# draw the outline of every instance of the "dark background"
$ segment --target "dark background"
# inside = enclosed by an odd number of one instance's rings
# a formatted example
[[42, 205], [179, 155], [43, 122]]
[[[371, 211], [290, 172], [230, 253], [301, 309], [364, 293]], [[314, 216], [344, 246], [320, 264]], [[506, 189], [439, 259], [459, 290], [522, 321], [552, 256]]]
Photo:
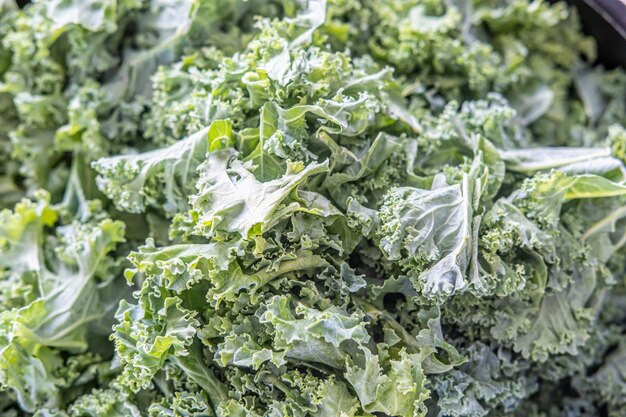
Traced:
[[598, 45], [599, 62], [609, 68], [613, 68], [619, 66], [626, 68], [626, 0], [622, 2], [619, 0], [568, 0], [568, 3], [573, 4], [578, 10], [583, 26], [583, 30], [588, 34], [596, 38]]

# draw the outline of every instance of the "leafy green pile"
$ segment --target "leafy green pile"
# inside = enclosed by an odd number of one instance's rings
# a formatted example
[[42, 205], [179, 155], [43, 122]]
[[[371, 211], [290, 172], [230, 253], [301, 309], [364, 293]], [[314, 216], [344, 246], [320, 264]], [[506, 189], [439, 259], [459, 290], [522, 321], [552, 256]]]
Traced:
[[321, 417], [626, 416], [626, 129], [626, 72], [593, 67], [595, 44], [582, 35], [575, 13], [562, 3], [514, 0], [35, 0], [20, 9], [8, 0], [0, 2], [0, 207], [0, 329], [0, 415], [12, 417], [216, 416]]

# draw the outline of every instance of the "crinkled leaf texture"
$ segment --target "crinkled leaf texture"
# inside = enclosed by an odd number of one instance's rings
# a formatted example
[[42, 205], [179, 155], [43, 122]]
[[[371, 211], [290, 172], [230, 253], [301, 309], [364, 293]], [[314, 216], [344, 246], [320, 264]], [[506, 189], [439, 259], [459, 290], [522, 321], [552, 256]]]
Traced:
[[[28, 291], [27, 296], [14, 300], [14, 305], [0, 313], [2, 328], [0, 348], [2, 384], [14, 390], [22, 408], [32, 411], [44, 405], [58, 405], [61, 387], [66, 383], [58, 376], [64, 366], [64, 352], [84, 353], [95, 340], [106, 340], [111, 323], [110, 316], [120, 299], [126, 292], [115, 287], [117, 264], [112, 254], [118, 244], [124, 242], [124, 223], [105, 218], [82, 223], [76, 221], [63, 225], [57, 225], [59, 211], [49, 205], [49, 196], [41, 193], [35, 201], [24, 200], [17, 205], [14, 212], [4, 211], [0, 214], [0, 241], [3, 245], [0, 266], [3, 277], [11, 282], [4, 292], [7, 296], [16, 291]], [[48, 237], [48, 228], [55, 227], [54, 235]], [[15, 262], [17, 255], [24, 257]]]
[[518, 0], [34, 0], [20, 7], [0, 0], [0, 209], [0, 264], [0, 415], [11, 417], [478, 417], [490, 416], [574, 417], [626, 415], [624, 355], [626, 231], [626, 74], [595, 66], [595, 45], [582, 31], [574, 11], [562, 3]]

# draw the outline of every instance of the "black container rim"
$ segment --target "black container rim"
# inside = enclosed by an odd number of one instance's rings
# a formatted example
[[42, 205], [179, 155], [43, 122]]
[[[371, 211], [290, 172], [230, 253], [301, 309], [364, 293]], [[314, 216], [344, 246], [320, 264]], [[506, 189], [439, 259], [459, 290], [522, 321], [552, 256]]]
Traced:
[[582, 0], [595, 11], [609, 24], [626, 40], [626, 0]]

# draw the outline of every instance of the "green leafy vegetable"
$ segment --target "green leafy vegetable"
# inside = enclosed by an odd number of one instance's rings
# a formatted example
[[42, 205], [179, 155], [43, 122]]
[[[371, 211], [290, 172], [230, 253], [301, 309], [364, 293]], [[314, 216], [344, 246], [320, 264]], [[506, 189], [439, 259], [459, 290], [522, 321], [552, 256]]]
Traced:
[[582, 34], [575, 11], [562, 3], [518, 0], [34, 0], [19, 8], [12, 0], [0, 2], [0, 415], [14, 417], [340, 417], [623, 416], [626, 412], [626, 164], [626, 72], [595, 66], [595, 42]]

